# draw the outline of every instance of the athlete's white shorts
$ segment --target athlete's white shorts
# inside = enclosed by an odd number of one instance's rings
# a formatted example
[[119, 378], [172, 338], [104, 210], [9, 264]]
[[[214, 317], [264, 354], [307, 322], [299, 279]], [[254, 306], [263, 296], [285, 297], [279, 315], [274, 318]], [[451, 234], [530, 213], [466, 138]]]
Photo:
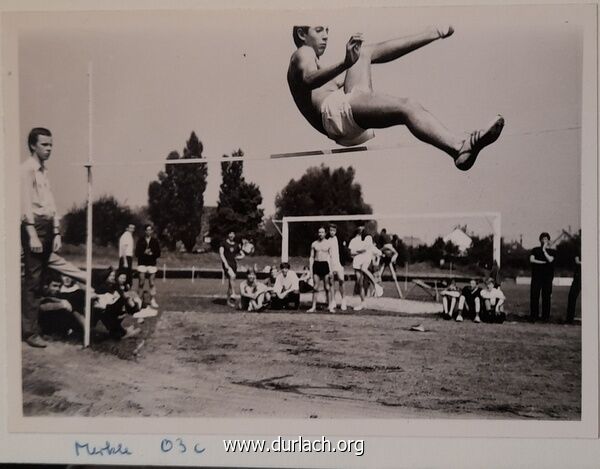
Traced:
[[369, 267], [372, 261], [372, 257], [370, 253], [363, 253], [356, 255], [353, 260], [353, 268], [357, 270], [368, 270]]
[[155, 266], [151, 266], [139, 265], [137, 266], [137, 270], [139, 273], [143, 273], [154, 274], [157, 272], [157, 267]]

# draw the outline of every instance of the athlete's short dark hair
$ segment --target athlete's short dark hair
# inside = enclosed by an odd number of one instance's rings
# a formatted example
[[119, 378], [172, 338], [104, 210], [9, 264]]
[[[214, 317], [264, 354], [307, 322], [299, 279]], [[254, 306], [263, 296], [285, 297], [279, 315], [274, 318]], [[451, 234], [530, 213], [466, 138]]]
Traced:
[[280, 269], [284, 269], [285, 268], [290, 269], [290, 264], [287, 262], [282, 262], [280, 265]]
[[545, 239], [545, 237], [549, 239], [551, 239], [550, 234], [546, 232], [542, 232], [539, 236], [539, 241], [541, 242], [544, 237]]
[[310, 27], [305, 25], [303, 26], [295, 25], [297, 26], [293, 26], [293, 38], [295, 45], [299, 48], [304, 45], [304, 41], [299, 37], [298, 32], [299, 31], [301, 30], [307, 33]]
[[49, 129], [40, 127], [36, 127], [31, 130], [28, 137], [28, 146], [31, 153], [33, 153], [33, 147], [37, 144], [39, 135], [50, 137], [53, 137]]

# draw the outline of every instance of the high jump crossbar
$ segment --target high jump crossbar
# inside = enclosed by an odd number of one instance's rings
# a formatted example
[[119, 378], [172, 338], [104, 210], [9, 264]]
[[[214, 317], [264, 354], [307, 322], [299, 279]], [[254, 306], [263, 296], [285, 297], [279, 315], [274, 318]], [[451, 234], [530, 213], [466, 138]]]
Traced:
[[356, 221], [381, 220], [388, 219], [437, 219], [460, 218], [481, 218], [492, 219], [493, 238], [493, 258], [500, 268], [501, 254], [501, 212], [436, 212], [438, 213], [392, 214], [370, 214], [336, 215], [298, 216], [284, 216], [282, 219], [282, 262], [287, 262], [289, 259], [289, 223], [302, 222], [311, 222]]
[[[275, 159], [294, 158], [322, 157], [326, 156], [337, 155], [342, 156], [351, 153], [367, 153], [379, 151], [388, 151], [401, 148], [421, 147], [421, 142], [407, 143], [400, 143], [389, 145], [378, 145], [374, 144], [349, 147], [340, 147], [312, 150], [281, 153], [274, 153], [267, 156], [249, 157], [248, 155], [217, 158], [183, 158], [168, 160], [158, 160], [154, 161], [146, 160], [128, 160], [101, 162], [71, 163], [74, 165], [82, 165], [86, 167], [152, 165], [211, 164], [218, 164], [237, 161], [241, 162], [266, 161]], [[580, 130], [582, 126], [571, 126], [562, 128], [544, 129], [515, 133], [507, 133], [503, 134], [503, 138], [537, 135], [549, 133]]]

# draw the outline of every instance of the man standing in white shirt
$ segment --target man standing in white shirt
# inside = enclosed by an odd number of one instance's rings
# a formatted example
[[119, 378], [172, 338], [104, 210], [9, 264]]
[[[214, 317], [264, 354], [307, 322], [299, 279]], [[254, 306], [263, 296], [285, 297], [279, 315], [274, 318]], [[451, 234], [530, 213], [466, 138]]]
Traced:
[[132, 266], [134, 247], [133, 233], [135, 232], [135, 224], [129, 224], [119, 239], [119, 271], [125, 271], [127, 275], [127, 284], [132, 285], [133, 270]]
[[59, 251], [61, 247], [60, 222], [51, 190], [48, 175], [47, 162], [51, 155], [53, 144], [51, 131], [44, 128], [35, 128], [30, 131], [28, 138], [28, 148], [31, 155], [21, 164], [20, 171], [21, 206], [21, 245], [23, 252], [23, 270], [21, 300], [21, 308], [22, 340], [32, 347], [44, 348], [47, 344], [39, 335], [40, 331], [38, 321], [43, 279], [47, 272], [50, 255]]
[[290, 270], [290, 264], [286, 262], [280, 263], [280, 271], [277, 276], [273, 288], [273, 296], [271, 300], [271, 306], [275, 309], [288, 309], [291, 304], [291, 309], [295, 310], [299, 309], [300, 299], [299, 284], [299, 280], [297, 275], [294, 271]]

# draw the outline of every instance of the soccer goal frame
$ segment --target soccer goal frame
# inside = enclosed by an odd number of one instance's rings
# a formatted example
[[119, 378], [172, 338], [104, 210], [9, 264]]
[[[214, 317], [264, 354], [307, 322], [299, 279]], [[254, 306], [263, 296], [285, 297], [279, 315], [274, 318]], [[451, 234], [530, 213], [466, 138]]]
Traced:
[[282, 233], [281, 256], [282, 262], [288, 262], [289, 258], [289, 232], [290, 224], [301, 222], [314, 222], [361, 221], [399, 219], [442, 219], [465, 218], [484, 218], [491, 221], [493, 240], [493, 259], [497, 264], [499, 268], [501, 264], [501, 214], [498, 212], [444, 212], [440, 213], [395, 214], [369, 214], [347, 215], [325, 215], [303, 216], [286, 216], [282, 218]]

